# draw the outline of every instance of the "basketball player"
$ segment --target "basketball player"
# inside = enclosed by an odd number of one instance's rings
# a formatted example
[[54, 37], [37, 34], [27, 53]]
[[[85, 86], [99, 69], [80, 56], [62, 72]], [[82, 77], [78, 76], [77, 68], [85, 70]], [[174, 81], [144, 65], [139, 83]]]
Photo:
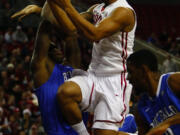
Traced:
[[[45, 130], [48, 135], [77, 135], [77, 134], [71, 127], [66, 124], [59, 109], [58, 104], [56, 98], [57, 91], [59, 86], [65, 81], [69, 78], [71, 77], [72, 72], [73, 68], [71, 66], [79, 66], [75, 63], [67, 62], [63, 61], [63, 55], [61, 51], [59, 51], [57, 46], [52, 43], [51, 44], [50, 35], [50, 31], [52, 28], [48, 22], [42, 22], [39, 27], [38, 34], [36, 40], [35, 47], [32, 58], [31, 65], [31, 70], [34, 84], [35, 88], [35, 92], [38, 98], [39, 108], [40, 108], [43, 124]], [[66, 49], [71, 49], [70, 51], [72, 52], [70, 57], [67, 57], [67, 59], [73, 57], [71, 56], [76, 57], [77, 62], [78, 61], [80, 60], [79, 56], [75, 53], [80, 53], [78, 48], [77, 50], [77, 48], [76, 39], [71, 38], [73, 39], [68, 39], [67, 43], [72, 45], [70, 46], [73, 48], [68, 48]], [[69, 66], [65, 66], [65, 65], [69, 65]], [[65, 63], [63, 64], [60, 63]]]
[[137, 122], [138, 130], [139, 135], [144, 135], [150, 128], [157, 127], [153, 129], [147, 135], [162, 135], [165, 131], [165, 135], [179, 135], [180, 131], [180, 117], [179, 113], [180, 109], [180, 73], [169, 73], [161, 75], [158, 72], [158, 65], [157, 60], [154, 54], [147, 50], [140, 50], [131, 55], [130, 56], [127, 61], [128, 74], [128, 78], [130, 82], [133, 86], [133, 91], [134, 89], [137, 94], [141, 94], [138, 104], [137, 110], [137, 114], [135, 114], [136, 122]]
[[[43, 21], [40, 25], [37, 35], [31, 63], [31, 69], [35, 90], [36, 96], [37, 94], [40, 109], [44, 128], [48, 135], [78, 135], [70, 126], [68, 126], [63, 118], [60, 110], [57, 104], [56, 96], [58, 88], [64, 81], [71, 77], [72, 72], [73, 68], [72, 67], [76, 68], [80, 68], [80, 51], [77, 44], [77, 38], [74, 32], [76, 30], [72, 23], [68, 23], [64, 24], [64, 27], [70, 27], [69, 33], [61, 33], [58, 30], [58, 34], [61, 38], [65, 36], [66, 42], [66, 48], [68, 55], [65, 50], [66, 60], [64, 62], [64, 57], [62, 53], [58, 48], [58, 46], [51, 42], [50, 35], [51, 37], [51, 31], [54, 27], [47, 22], [48, 21]], [[17, 14], [15, 14], [22, 18], [24, 10], [31, 12], [24, 15], [30, 15], [32, 10], [29, 11], [29, 8], [25, 8]], [[37, 7], [35, 7], [33, 11], [38, 13]], [[68, 64], [70, 66], [64, 66]], [[30, 8], [33, 9], [32, 5]]]
[[[19, 17], [20, 19], [20, 20], [24, 17], [28, 15], [33, 13], [37, 13], [37, 14], [41, 12], [42, 10], [43, 9], [35, 5], [29, 5], [22, 10], [13, 15], [12, 18]], [[80, 14], [84, 17], [86, 17], [86, 20], [88, 18], [88, 14], [86, 13], [82, 13], [84, 14]], [[58, 10], [59, 8], [57, 6], [53, 9]], [[74, 57], [75, 59], [77, 58], [75, 57]], [[125, 132], [124, 134], [126, 135]], [[51, 16], [50, 18], [52, 18]]]
[[[126, 79], [127, 74], [126, 69], [126, 61], [127, 57], [131, 54], [133, 50], [135, 29], [136, 29], [136, 20], [135, 13], [132, 7], [128, 4], [126, 0], [104, 0], [104, 3], [95, 5], [90, 8], [87, 12], [89, 19], [87, 20], [82, 17], [75, 9], [71, 4], [70, 0], [53, 0], [55, 1], [48, 0], [48, 2], [57, 20], [58, 20], [57, 16], [58, 12], [55, 12], [52, 3], [57, 5], [65, 11], [76, 27], [78, 31], [81, 35], [94, 42], [92, 55], [92, 59], [91, 63], [87, 72], [83, 71], [76, 76], [66, 82], [59, 88], [58, 95], [58, 99], [64, 116], [70, 125], [81, 135], [88, 135], [87, 131], [82, 121], [81, 110], [85, 111], [94, 112], [94, 122], [93, 126], [95, 135], [116, 135], [119, 127], [123, 123], [124, 119], [129, 107], [129, 99], [131, 92], [131, 86]], [[88, 20], [93, 20], [94, 25], [90, 22]]]

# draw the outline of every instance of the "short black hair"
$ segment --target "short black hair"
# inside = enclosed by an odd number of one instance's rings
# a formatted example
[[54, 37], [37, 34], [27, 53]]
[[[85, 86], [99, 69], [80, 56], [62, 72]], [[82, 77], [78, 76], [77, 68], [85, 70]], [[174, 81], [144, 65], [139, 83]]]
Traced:
[[127, 62], [128, 63], [135, 65], [137, 67], [139, 67], [143, 65], [146, 65], [151, 71], [156, 72], [158, 71], [158, 62], [156, 57], [151, 51], [144, 49], [137, 51], [132, 54], [128, 57]]

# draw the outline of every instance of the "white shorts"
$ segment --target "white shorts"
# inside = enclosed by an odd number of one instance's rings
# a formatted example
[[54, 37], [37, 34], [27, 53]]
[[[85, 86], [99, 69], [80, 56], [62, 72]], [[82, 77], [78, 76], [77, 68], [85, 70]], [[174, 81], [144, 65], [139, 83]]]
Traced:
[[78, 71], [73, 71], [76, 75], [67, 81], [72, 81], [76, 83], [80, 86], [82, 94], [82, 101], [80, 105], [82, 111], [86, 111], [94, 113], [94, 119], [93, 128], [104, 129], [106, 129], [118, 131], [119, 127], [123, 124], [124, 119], [129, 109], [129, 103], [131, 92], [132, 87], [129, 83], [125, 78], [123, 80], [121, 74], [114, 75], [108, 76], [96, 76], [95, 74], [88, 72], [80, 70]]

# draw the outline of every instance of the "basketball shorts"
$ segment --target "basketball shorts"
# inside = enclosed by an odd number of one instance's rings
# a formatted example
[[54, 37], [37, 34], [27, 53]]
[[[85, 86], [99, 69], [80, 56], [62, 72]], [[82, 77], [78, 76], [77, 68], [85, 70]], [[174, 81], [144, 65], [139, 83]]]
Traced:
[[129, 103], [131, 92], [132, 87], [129, 83], [125, 78], [123, 80], [121, 74], [119, 74], [108, 76], [98, 76], [93, 73], [80, 70], [74, 70], [73, 74], [74, 74], [72, 78], [67, 81], [72, 81], [79, 85], [81, 89], [82, 95], [82, 101], [80, 105], [80, 107], [82, 111], [86, 111], [94, 113], [93, 126], [92, 128], [103, 129], [113, 130], [118, 131], [119, 127], [122, 125], [126, 114], [128, 113]]

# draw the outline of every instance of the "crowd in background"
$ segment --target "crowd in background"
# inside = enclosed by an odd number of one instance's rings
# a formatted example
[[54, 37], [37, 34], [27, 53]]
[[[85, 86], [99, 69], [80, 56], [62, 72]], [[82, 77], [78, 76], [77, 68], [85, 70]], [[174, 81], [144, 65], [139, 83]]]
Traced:
[[171, 30], [171, 32], [168, 32], [165, 30], [160, 33], [153, 33], [148, 37], [147, 42], [152, 44], [159, 48], [160, 48], [173, 55], [180, 58], [180, 35], [178, 35], [177, 36], [176, 31], [173, 27]]
[[33, 84], [30, 76], [29, 69], [30, 62], [34, 43], [34, 39], [35, 35], [34, 30], [30, 28], [25, 33], [22, 29], [21, 26], [17, 26], [17, 27], [14, 31], [11, 27], [6, 29], [8, 30], [0, 32], [0, 88], [0, 133], [3, 133], [3, 135], [37, 135], [44, 134], [44, 131], [42, 127], [40, 113], [38, 109], [37, 103], [37, 99], [33, 91]]

